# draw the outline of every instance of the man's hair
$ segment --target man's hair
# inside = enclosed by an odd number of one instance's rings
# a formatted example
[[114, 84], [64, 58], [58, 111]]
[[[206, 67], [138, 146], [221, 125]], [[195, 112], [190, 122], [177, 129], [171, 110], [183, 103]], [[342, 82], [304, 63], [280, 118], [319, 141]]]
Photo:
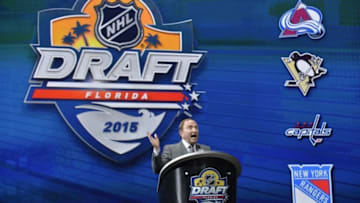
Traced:
[[179, 127], [179, 131], [182, 130], [184, 125], [185, 121], [191, 120], [195, 122], [197, 122], [193, 119], [191, 118], [187, 118], [185, 119], [184, 119], [180, 122]]

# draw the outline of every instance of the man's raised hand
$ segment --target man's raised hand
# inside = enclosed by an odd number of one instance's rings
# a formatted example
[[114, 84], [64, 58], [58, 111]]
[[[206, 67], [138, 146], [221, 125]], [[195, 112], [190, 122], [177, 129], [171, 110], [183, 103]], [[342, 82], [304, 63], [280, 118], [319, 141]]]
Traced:
[[147, 136], [151, 144], [155, 149], [156, 151], [160, 151], [160, 142], [156, 133], [155, 132], [154, 137], [148, 132], [147, 131]]

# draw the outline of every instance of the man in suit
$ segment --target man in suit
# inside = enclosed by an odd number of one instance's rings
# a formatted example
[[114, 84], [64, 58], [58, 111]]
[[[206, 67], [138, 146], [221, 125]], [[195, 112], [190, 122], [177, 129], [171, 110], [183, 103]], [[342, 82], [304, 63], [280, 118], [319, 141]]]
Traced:
[[179, 125], [179, 134], [181, 138], [181, 141], [175, 144], [165, 145], [162, 153], [160, 153], [160, 142], [156, 134], [154, 134], [154, 138], [150, 133], [147, 133], [149, 140], [153, 147], [152, 164], [153, 171], [156, 173], [159, 173], [161, 169], [166, 163], [175, 158], [185, 154], [193, 152], [206, 151], [210, 151], [210, 147], [206, 145], [198, 144], [199, 132], [197, 122], [190, 118], [188, 118], [181, 121]]

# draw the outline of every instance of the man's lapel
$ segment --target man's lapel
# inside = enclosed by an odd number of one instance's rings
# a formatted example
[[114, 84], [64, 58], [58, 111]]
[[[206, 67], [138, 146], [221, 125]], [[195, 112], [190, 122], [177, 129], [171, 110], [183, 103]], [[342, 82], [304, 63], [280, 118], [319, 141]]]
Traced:
[[178, 148], [179, 152], [181, 155], [185, 154], [189, 153], [188, 152], [183, 143], [182, 142], [181, 140], [178, 144]]
[[200, 151], [200, 145], [199, 144], [195, 144], [196, 152]]

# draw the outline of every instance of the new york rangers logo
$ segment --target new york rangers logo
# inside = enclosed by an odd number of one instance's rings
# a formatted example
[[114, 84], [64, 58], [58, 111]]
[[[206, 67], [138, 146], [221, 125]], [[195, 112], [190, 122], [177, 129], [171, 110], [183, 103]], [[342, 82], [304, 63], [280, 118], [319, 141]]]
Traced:
[[331, 171], [334, 165], [330, 164], [325, 164], [321, 165], [315, 164], [305, 164], [301, 165], [295, 164], [288, 165], [291, 172], [292, 195], [293, 203], [333, 203], [332, 186]]
[[322, 23], [322, 14], [320, 10], [314, 7], [308, 6], [303, 3], [299, 0], [295, 8], [289, 10], [280, 18], [279, 25], [281, 32], [279, 38], [284, 38], [297, 37], [301, 35], [307, 34], [311, 39], [319, 39], [323, 37], [325, 33], [325, 29]]
[[193, 109], [201, 109], [200, 100], [201, 91], [197, 91], [195, 83], [191, 79], [191, 73], [200, 63], [205, 53], [193, 50], [192, 24], [190, 20], [171, 24], [163, 24], [160, 15], [151, 3], [146, 0], [78, 0], [72, 9], [50, 9], [39, 12], [38, 36], [37, 42], [31, 46], [38, 56], [30, 81], [30, 85], [25, 99], [25, 103], [54, 104], [67, 124], [80, 139], [97, 152], [110, 159], [120, 162], [128, 161], [151, 148], [146, 136], [147, 132], [163, 136], [178, 115], [183, 114], [191, 117]]
[[102, 5], [96, 7], [97, 14], [98, 16], [96, 24], [96, 34], [98, 39], [104, 44], [110, 47], [115, 48], [119, 50], [123, 48], [136, 46], [140, 41], [143, 35], [143, 31], [140, 20], [141, 11], [133, 2], [126, 4], [119, 2], [110, 4], [104, 1]]

